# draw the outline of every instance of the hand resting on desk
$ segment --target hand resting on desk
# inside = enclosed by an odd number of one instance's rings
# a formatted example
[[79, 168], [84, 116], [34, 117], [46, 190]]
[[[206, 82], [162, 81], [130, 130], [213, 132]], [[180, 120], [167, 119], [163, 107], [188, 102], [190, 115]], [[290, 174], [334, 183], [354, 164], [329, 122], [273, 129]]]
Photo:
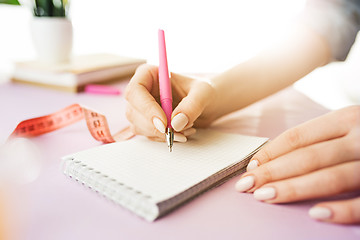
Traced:
[[[283, 203], [330, 196], [360, 189], [360, 106], [351, 106], [325, 115], [302, 124], [283, 133], [254, 155], [247, 167], [248, 172], [241, 176], [235, 188], [240, 192], [254, 193], [256, 199], [270, 203]], [[360, 197], [348, 200], [331, 201], [319, 203], [309, 211], [311, 217], [324, 221], [340, 223], [360, 223]]]

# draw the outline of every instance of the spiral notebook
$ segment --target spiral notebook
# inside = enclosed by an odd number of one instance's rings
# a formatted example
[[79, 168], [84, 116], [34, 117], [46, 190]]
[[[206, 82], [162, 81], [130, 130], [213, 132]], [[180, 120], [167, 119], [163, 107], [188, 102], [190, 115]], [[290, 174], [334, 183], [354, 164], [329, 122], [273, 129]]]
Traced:
[[63, 171], [66, 175], [87, 186], [91, 189], [149, 221], [153, 221], [200, 194], [224, 182], [231, 177], [242, 172], [253, 154], [258, 151], [269, 139], [257, 137], [223, 133], [217, 131], [201, 129], [185, 143], [174, 143], [173, 152], [169, 152], [166, 144], [162, 142], [154, 142], [142, 137], [137, 137], [131, 140], [103, 145], [63, 157]]

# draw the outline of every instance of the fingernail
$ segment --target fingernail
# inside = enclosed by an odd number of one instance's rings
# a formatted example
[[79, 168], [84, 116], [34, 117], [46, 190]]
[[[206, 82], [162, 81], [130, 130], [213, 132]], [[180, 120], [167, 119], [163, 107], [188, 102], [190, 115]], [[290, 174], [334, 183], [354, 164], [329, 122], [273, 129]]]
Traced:
[[235, 189], [240, 192], [244, 192], [248, 190], [254, 186], [254, 176], [247, 176], [243, 178], [238, 181], [235, 186]]
[[173, 119], [172, 118], [171, 124], [174, 130], [179, 131], [183, 130], [183, 128], [187, 125], [188, 121], [188, 119], [186, 115], [182, 113], [177, 114]]
[[194, 128], [190, 128], [186, 130], [182, 133], [186, 136], [189, 136], [195, 134], [196, 133], [196, 129]]
[[269, 187], [266, 187], [262, 188], [255, 190], [254, 194], [254, 198], [258, 200], [267, 200], [275, 198], [276, 194], [276, 192], [275, 188]]
[[153, 119], [153, 123], [156, 129], [162, 133], [165, 133], [165, 126], [161, 120], [159, 118], [155, 117]]
[[250, 161], [247, 167], [247, 171], [248, 171], [252, 170], [258, 167], [259, 166], [259, 162], [257, 160], [254, 160]]
[[321, 220], [328, 219], [331, 217], [332, 213], [330, 209], [323, 207], [312, 207], [308, 212], [310, 217], [312, 218]]
[[186, 142], [187, 140], [187, 139], [183, 134], [179, 133], [174, 133], [174, 141], [181, 142]]

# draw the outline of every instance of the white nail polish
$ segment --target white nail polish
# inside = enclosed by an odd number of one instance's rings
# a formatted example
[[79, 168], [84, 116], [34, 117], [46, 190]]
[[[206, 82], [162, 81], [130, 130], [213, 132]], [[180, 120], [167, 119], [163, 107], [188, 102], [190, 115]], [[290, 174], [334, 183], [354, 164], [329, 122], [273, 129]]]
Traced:
[[174, 141], [181, 142], [186, 142], [187, 140], [187, 139], [183, 134], [179, 133], [174, 133]]
[[250, 161], [247, 167], [247, 171], [248, 171], [252, 170], [258, 167], [259, 166], [259, 162], [257, 160], [254, 160]]
[[189, 120], [188, 119], [186, 115], [182, 113], [177, 114], [173, 119], [172, 118], [171, 124], [174, 130], [178, 131], [178, 132], [182, 130], [183, 130], [183, 129], [187, 124]]
[[276, 192], [275, 188], [269, 187], [263, 187], [265, 188], [261, 188], [254, 191], [254, 198], [258, 200], [267, 200], [275, 198], [276, 194]]
[[165, 126], [161, 120], [159, 118], [155, 117], [153, 119], [153, 124], [157, 130], [161, 132], [161, 133], [165, 133]]
[[247, 176], [243, 178], [238, 181], [235, 186], [235, 189], [240, 192], [244, 192], [248, 190], [254, 186], [254, 181], [255, 183], [254, 176]]
[[314, 207], [310, 209], [309, 212], [308, 211], [310, 217], [312, 218], [321, 220], [328, 219], [331, 217], [332, 213], [330, 209], [323, 207]]

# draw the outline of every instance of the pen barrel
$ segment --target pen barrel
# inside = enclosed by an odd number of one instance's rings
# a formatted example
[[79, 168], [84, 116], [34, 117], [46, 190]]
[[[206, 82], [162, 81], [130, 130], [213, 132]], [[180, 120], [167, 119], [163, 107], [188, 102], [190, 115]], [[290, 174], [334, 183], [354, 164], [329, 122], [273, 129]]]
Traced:
[[171, 83], [170, 81], [168, 67], [167, 60], [167, 56], [165, 38], [164, 31], [160, 29], [158, 33], [159, 47], [159, 81], [160, 95], [160, 99], [168, 99], [166, 98], [172, 99]]
[[167, 128], [172, 128], [171, 123], [172, 107], [172, 99], [167, 98], [165, 99], [161, 99], [161, 104], [163, 111], [164, 111], [167, 118]]
[[169, 76], [168, 66], [167, 61], [167, 57], [165, 39], [164, 31], [160, 29], [159, 29], [158, 33], [159, 47], [159, 81], [160, 99], [161, 105], [164, 111], [167, 118], [167, 127], [171, 129], [172, 102], [172, 97], [171, 84]]

